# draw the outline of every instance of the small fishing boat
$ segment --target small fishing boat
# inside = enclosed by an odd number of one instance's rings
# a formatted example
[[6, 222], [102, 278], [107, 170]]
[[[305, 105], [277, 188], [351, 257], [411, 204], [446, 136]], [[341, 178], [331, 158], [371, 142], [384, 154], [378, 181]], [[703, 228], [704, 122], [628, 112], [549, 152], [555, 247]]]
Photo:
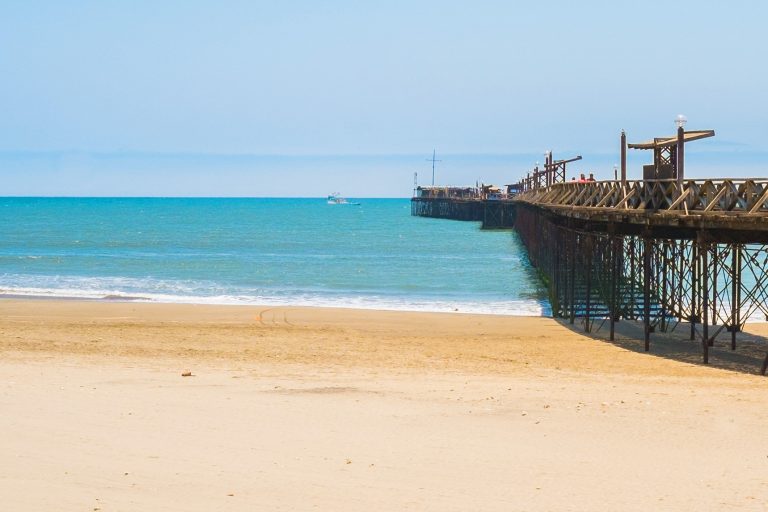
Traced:
[[360, 203], [350, 203], [347, 199], [343, 197], [338, 193], [335, 193], [327, 196], [327, 203], [331, 205], [360, 205]]

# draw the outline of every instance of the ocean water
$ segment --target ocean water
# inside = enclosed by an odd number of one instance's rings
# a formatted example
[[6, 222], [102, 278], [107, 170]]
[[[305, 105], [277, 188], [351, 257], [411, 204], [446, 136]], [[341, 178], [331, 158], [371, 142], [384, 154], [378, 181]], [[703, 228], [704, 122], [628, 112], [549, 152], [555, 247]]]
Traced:
[[328, 205], [324, 199], [97, 198], [0, 198], [0, 295], [218, 304], [297, 305], [424, 311], [451, 311], [519, 315], [550, 314], [545, 294], [514, 231], [481, 231], [476, 223], [410, 217], [410, 202], [406, 199], [360, 199], [360, 205]]

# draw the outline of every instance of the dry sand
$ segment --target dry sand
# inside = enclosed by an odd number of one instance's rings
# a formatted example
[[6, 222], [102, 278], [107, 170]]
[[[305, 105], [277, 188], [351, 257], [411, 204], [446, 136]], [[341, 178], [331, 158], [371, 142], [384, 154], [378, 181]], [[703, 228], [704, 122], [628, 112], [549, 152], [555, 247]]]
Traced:
[[765, 350], [766, 325], [756, 325], [734, 354], [719, 342], [709, 366], [700, 365], [699, 344], [684, 341], [687, 325], [668, 336], [654, 335], [651, 355], [643, 353], [637, 327], [623, 321], [617, 343], [604, 342], [606, 326], [593, 337], [552, 319], [300, 308], [225, 307], [65, 301], [0, 300], [0, 509], [12, 511], [421, 510], [444, 511], [621, 510], [768, 510], [768, 379], [757, 375]]

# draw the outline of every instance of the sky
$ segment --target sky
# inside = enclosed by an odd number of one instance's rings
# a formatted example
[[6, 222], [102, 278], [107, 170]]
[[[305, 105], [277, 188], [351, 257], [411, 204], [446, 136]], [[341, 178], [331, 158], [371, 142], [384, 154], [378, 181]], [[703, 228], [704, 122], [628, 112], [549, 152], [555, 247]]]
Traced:
[[[688, 116], [688, 129], [716, 129], [717, 136], [686, 147], [687, 173], [717, 176], [768, 175], [768, 118], [765, 22], [768, 10], [763, 2], [730, 1], [622, 2], [398, 1], [377, 2], [333, 1], [41, 1], [2, 0], [0, 12], [0, 195], [189, 195], [320, 196], [337, 191], [350, 196], [409, 196], [416, 171], [422, 184], [431, 182], [431, 152], [438, 151], [437, 183], [513, 182], [552, 149], [556, 157], [586, 156], [575, 170], [595, 170], [599, 176], [609, 174], [618, 156], [618, 135], [624, 128], [631, 143], [673, 133], [676, 114]], [[630, 175], [651, 157], [646, 152], [631, 156]]]

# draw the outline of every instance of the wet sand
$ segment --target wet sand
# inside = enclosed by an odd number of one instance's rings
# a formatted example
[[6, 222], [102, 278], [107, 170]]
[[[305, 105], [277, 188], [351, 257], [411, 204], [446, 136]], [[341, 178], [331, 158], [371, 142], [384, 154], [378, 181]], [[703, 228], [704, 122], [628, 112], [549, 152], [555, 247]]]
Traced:
[[266, 308], [65, 301], [0, 300], [0, 495], [7, 510], [474, 510], [766, 510], [768, 491], [768, 379], [757, 374], [765, 352], [766, 324], [750, 326], [754, 336], [744, 335], [735, 354], [719, 342], [709, 366], [701, 365], [699, 344], [687, 340], [687, 324], [670, 335], [654, 334], [651, 354], [643, 353], [639, 327], [623, 321], [616, 344], [605, 341], [606, 325], [592, 337], [553, 319], [310, 308]]

